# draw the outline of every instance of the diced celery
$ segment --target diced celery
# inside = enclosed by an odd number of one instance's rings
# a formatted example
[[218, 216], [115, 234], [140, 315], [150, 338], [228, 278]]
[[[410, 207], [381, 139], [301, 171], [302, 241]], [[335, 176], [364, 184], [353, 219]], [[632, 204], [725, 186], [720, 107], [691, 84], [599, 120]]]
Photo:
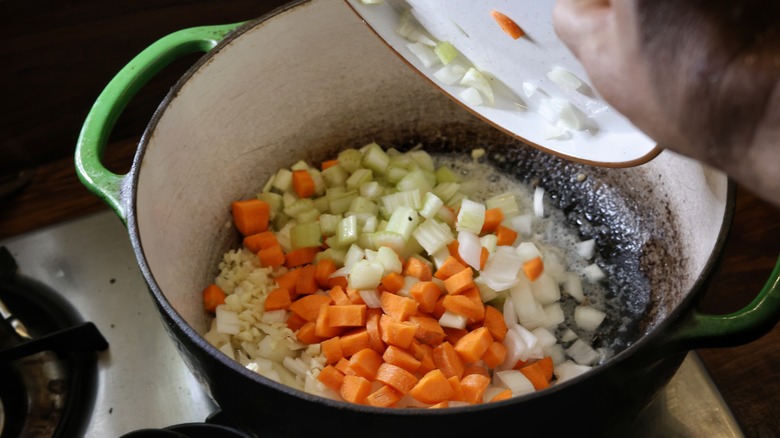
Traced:
[[349, 210], [352, 200], [358, 196], [358, 195], [356, 190], [352, 190], [334, 196], [330, 198], [330, 212], [333, 214], [340, 214], [344, 213]]
[[455, 239], [450, 227], [442, 223], [435, 220], [427, 219], [417, 226], [417, 227], [412, 233], [413, 237], [419, 244], [429, 255], [437, 252]]
[[422, 202], [422, 206], [420, 210], [420, 215], [428, 219], [432, 219], [440, 209], [444, 206], [444, 202], [437, 196], [432, 192], [427, 192], [424, 196]]
[[283, 204], [283, 200], [282, 196], [276, 193], [270, 192], [262, 192], [257, 195], [257, 198], [269, 204], [271, 216], [272, 220], [278, 212], [282, 210]]
[[422, 170], [433, 172], [435, 169], [434, 163], [432, 157], [425, 151], [421, 149], [409, 151], [407, 154]]
[[406, 174], [396, 185], [397, 190], [402, 191], [406, 191], [415, 189], [419, 189], [422, 194], [431, 190], [432, 188], [422, 169], [415, 169]]
[[362, 167], [362, 153], [358, 150], [353, 148], [349, 148], [341, 151], [338, 155], [338, 161], [341, 166], [350, 173], [353, 173], [357, 169]]
[[378, 213], [379, 207], [373, 202], [361, 196], [357, 196], [351, 200], [348, 212], [359, 213], [365, 213], [370, 214], [374, 216]]
[[281, 229], [291, 220], [290, 216], [286, 215], [283, 211], [279, 211], [273, 218], [272, 223], [274, 229]]
[[371, 170], [376, 174], [384, 174], [388, 167], [390, 159], [386, 152], [382, 150], [381, 146], [374, 142], [367, 145], [363, 153], [362, 165]]
[[321, 237], [322, 235], [319, 221], [312, 221], [314, 222], [299, 223], [291, 227], [290, 232], [291, 247], [294, 249], [306, 247], [321, 246]]
[[432, 191], [437, 196], [446, 204], [459, 190], [460, 184], [456, 182], [442, 182], [437, 185]]
[[419, 222], [419, 216], [417, 211], [407, 206], [400, 206], [393, 211], [388, 222], [386, 229], [388, 231], [400, 234], [403, 238], [404, 241], [408, 241], [413, 231], [417, 226]]
[[456, 229], [458, 231], [467, 231], [478, 235], [481, 231], [485, 217], [485, 205], [480, 203], [475, 202], [468, 199], [463, 199], [460, 208], [457, 218]]
[[290, 168], [291, 171], [302, 170], [309, 170], [309, 166], [305, 161], [301, 160], [292, 165]]
[[325, 213], [329, 211], [330, 207], [330, 201], [327, 196], [319, 196], [313, 200], [314, 208], [321, 213]]
[[375, 247], [378, 248], [384, 246], [388, 247], [400, 255], [404, 250], [406, 243], [401, 235], [397, 233], [384, 230], [370, 234]]
[[320, 215], [320, 211], [315, 208], [311, 208], [301, 212], [295, 216], [296, 221], [300, 223], [316, 221]]
[[272, 184], [273, 187], [282, 192], [286, 192], [291, 190], [292, 184], [292, 172], [286, 168], [282, 168], [277, 171]]
[[408, 171], [407, 169], [400, 167], [392, 166], [392, 165], [388, 167], [386, 174], [387, 181], [393, 184], [397, 184], [403, 177], [407, 175]]
[[460, 208], [461, 202], [464, 199], [468, 197], [465, 193], [458, 191], [446, 202], [447, 207], [451, 208], [452, 210], [456, 211]]
[[314, 183], [315, 189], [315, 196], [321, 196], [324, 194], [327, 187], [321, 174], [321, 171], [313, 167], [309, 167], [308, 171]]
[[300, 214], [308, 210], [317, 210], [314, 206], [314, 201], [309, 198], [304, 198], [300, 199], [296, 199], [292, 204], [286, 206], [283, 211], [288, 215], [292, 217], [296, 217]]
[[359, 168], [354, 171], [351, 176], [347, 179], [346, 184], [347, 189], [350, 190], [359, 188], [361, 184], [371, 181], [373, 178], [372, 170], [367, 168]]
[[377, 249], [377, 255], [376, 259], [383, 267], [384, 271], [383, 276], [387, 274], [392, 272], [401, 274], [403, 267], [401, 261], [398, 256], [398, 254], [387, 246], [382, 246]]
[[378, 220], [376, 216], [372, 216], [365, 221], [361, 230], [361, 233], [372, 233], [376, 231], [378, 226]]
[[350, 245], [357, 241], [359, 230], [356, 216], [349, 216], [343, 218], [339, 223], [337, 232], [338, 246], [341, 247], [345, 247]]
[[378, 249], [373, 240], [373, 232], [361, 232], [358, 238], [357, 245], [365, 249], [369, 249], [374, 250]]
[[505, 219], [511, 218], [520, 215], [520, 209], [514, 195], [510, 193], [503, 193], [487, 199], [485, 204], [487, 209], [499, 208], [502, 212]]
[[455, 47], [451, 43], [447, 41], [441, 41], [434, 47], [434, 51], [439, 58], [443, 65], [447, 65], [453, 60], [458, 57], [459, 53]]
[[338, 267], [343, 266], [345, 261], [346, 251], [338, 249], [332, 248], [328, 248], [320, 252], [315, 255], [315, 261], [318, 262], [323, 259], [330, 259], [334, 261]]
[[341, 164], [336, 164], [336, 165], [329, 167], [321, 172], [321, 175], [323, 179], [325, 184], [328, 188], [345, 186], [347, 180], [350, 174]]
[[380, 198], [380, 207], [385, 217], [389, 217], [398, 207], [409, 207], [415, 210], [419, 210], [422, 204], [422, 198], [420, 190], [414, 189], [414, 190], [392, 193], [384, 196]]
[[320, 215], [319, 219], [320, 225], [321, 230], [323, 235], [330, 237], [336, 234], [338, 229], [338, 225], [343, 216], [339, 215], [336, 215], [325, 213]]
[[412, 170], [416, 164], [412, 158], [406, 153], [400, 153], [390, 157], [388, 167], [396, 167], [401, 168], [407, 170]]
[[364, 183], [360, 185], [359, 190], [360, 195], [370, 200], [374, 200], [378, 198], [384, 194], [384, 189], [382, 185], [377, 181], [370, 181]]
[[283, 209], [288, 207], [292, 205], [296, 202], [298, 201], [298, 197], [294, 194], [291, 192], [286, 192], [282, 194], [283, 204]]

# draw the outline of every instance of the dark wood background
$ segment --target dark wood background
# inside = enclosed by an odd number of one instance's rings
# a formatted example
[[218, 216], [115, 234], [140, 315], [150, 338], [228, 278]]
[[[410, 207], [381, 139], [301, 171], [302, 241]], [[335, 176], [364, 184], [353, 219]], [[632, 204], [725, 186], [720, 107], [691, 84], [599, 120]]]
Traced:
[[[255, 18], [285, 2], [281, 0], [135, 0], [126, 2], [98, 0], [63, 1], [59, 0], [0, 0], [0, 94], [2, 101], [0, 148], [0, 240], [108, 208], [78, 182], [73, 164], [73, 152], [81, 125], [95, 98], [117, 71], [135, 55], [157, 39], [174, 31], [193, 26], [230, 23]], [[701, 303], [702, 310], [723, 314], [739, 309], [750, 301], [763, 284], [780, 253], [780, 210], [739, 187], [734, 221], [721, 265]], [[770, 333], [760, 339], [739, 347], [700, 350], [699, 354], [748, 437], [776, 437], [780, 428], [780, 326], [776, 326]], [[197, 56], [185, 58], [167, 68], [139, 93], [118, 122], [104, 160], [110, 169], [122, 173], [128, 171], [137, 140], [160, 100]]]

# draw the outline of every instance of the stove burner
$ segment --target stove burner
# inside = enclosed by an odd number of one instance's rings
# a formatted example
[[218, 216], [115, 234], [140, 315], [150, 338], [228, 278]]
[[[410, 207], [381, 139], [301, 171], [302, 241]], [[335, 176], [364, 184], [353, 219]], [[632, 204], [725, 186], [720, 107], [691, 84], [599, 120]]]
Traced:
[[0, 297], [5, 306], [0, 324], [0, 424], [0, 437], [56, 437], [79, 436], [94, 402], [97, 369], [95, 351], [107, 349], [108, 344], [93, 324], [84, 322], [70, 304], [47, 286], [18, 274], [16, 264], [6, 248], [0, 248]]

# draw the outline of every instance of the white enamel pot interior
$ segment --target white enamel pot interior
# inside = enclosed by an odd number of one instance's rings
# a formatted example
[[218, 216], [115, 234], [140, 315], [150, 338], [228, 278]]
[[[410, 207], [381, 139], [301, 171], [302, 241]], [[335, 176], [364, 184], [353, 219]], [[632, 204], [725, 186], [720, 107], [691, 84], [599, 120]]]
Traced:
[[[242, 26], [184, 76], [156, 113], [143, 138], [132, 173], [128, 227], [142, 269], [165, 323], [186, 362], [224, 411], [253, 431], [282, 430], [288, 436], [339, 430], [339, 436], [393, 436], [406, 431], [449, 431], [456, 436], [479, 432], [487, 424], [531, 423], [545, 412], [579, 411], [580, 427], [598, 427], [630, 400], [645, 404], [679, 366], [680, 356], [658, 362], [667, 365], [644, 383], [636, 376], [651, 370], [618, 368], [639, 351], [647, 348], [690, 308], [706, 274], [711, 268], [729, 218], [730, 185], [725, 176], [667, 151], [642, 166], [625, 169], [602, 169], [566, 162], [527, 147], [473, 117], [404, 65], [341, 1], [316, 0], [297, 4]], [[213, 280], [222, 253], [240, 243], [230, 223], [229, 201], [254, 196], [275, 170], [301, 160], [319, 161], [341, 148], [361, 146], [369, 141], [400, 147], [420, 141], [437, 149], [487, 147], [490, 156], [503, 156], [506, 170], [546, 188], [552, 199], [569, 213], [573, 228], [579, 226], [583, 236], [600, 237], [605, 244], [599, 251], [617, 280], [616, 293], [630, 295], [633, 287], [644, 292], [626, 300], [626, 325], [614, 328], [621, 352], [609, 363], [592, 372], [547, 391], [491, 405], [433, 411], [377, 409], [320, 399], [288, 388], [250, 372], [223, 355], [199, 336], [208, 329], [211, 317], [203, 310], [199, 292]], [[598, 394], [633, 384], [640, 388], [627, 396]], [[580, 397], [596, 397], [585, 403]]]

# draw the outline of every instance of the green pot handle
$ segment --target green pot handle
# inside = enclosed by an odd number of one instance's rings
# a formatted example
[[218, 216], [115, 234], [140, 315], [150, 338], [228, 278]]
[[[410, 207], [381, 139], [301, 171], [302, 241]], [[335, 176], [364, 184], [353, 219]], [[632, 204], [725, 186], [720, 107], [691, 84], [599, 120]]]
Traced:
[[683, 319], [677, 329], [668, 339], [668, 348], [673, 351], [693, 350], [701, 348], [726, 347], [741, 345], [756, 340], [770, 331], [780, 319], [780, 257], [769, 278], [760, 292], [751, 303], [742, 309], [733, 313], [724, 315], [716, 315], [704, 314], [698, 311], [693, 311]]
[[88, 114], [80, 132], [75, 153], [75, 162], [77, 174], [82, 183], [92, 192], [107, 203], [113, 209], [123, 222], [127, 223], [127, 210], [123, 196], [127, 182], [128, 174], [118, 175], [108, 170], [101, 162], [101, 158], [117, 120], [130, 101], [145, 84], [165, 67], [185, 55], [197, 52], [209, 52], [230, 32], [245, 22], [188, 28], [167, 35], [146, 48], [121, 69], [100, 94]]

